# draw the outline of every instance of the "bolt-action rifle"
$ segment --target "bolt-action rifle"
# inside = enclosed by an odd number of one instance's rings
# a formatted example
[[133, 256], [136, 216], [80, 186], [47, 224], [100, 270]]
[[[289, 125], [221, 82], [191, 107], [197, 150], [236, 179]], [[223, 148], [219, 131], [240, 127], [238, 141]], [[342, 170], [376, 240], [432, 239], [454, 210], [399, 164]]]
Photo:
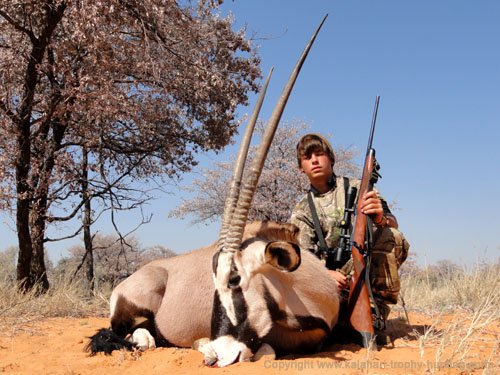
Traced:
[[370, 249], [372, 223], [371, 218], [361, 212], [362, 197], [368, 192], [372, 190], [374, 185], [380, 176], [378, 173], [379, 166], [375, 158], [375, 151], [372, 147], [373, 137], [378, 109], [378, 105], [380, 97], [377, 95], [375, 103], [367, 149], [355, 212], [355, 221], [350, 239], [351, 253], [353, 263], [354, 273], [350, 280], [350, 284], [348, 302], [348, 313], [349, 325], [361, 335], [363, 346], [367, 348], [371, 346], [374, 338], [374, 332], [370, 302], [369, 291], [369, 276], [367, 270], [367, 264], [370, 264], [366, 260], [369, 255]]

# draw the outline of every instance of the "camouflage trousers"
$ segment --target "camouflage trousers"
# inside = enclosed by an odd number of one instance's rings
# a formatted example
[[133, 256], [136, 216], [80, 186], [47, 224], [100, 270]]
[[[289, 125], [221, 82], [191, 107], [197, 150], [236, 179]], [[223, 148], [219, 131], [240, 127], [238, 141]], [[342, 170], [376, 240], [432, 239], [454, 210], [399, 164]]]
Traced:
[[[401, 265], [407, 258], [410, 245], [400, 231], [389, 227], [374, 230], [374, 232], [369, 274], [370, 283], [374, 299], [380, 313], [385, 322], [389, 314], [390, 310], [388, 305], [397, 303], [400, 290], [400, 282], [398, 270]], [[348, 282], [353, 273], [353, 265], [351, 259], [339, 270], [348, 277]], [[348, 289], [341, 292], [341, 309], [347, 306]]]

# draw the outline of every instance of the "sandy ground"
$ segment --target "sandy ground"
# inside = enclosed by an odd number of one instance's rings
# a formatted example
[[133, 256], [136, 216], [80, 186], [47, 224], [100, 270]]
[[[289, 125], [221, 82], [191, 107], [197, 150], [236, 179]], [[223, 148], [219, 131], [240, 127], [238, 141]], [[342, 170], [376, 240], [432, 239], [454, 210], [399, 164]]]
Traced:
[[[193, 349], [160, 348], [142, 353], [135, 353], [116, 351], [110, 356], [98, 355], [91, 357], [83, 350], [89, 336], [100, 328], [108, 326], [108, 319], [95, 317], [81, 318], [21, 319], [11, 322], [0, 320], [0, 373], [37, 374], [167, 374], [279, 374], [290, 373], [321, 374], [325, 373], [352, 374], [418, 374], [429, 373], [462, 374], [500, 374], [498, 358], [500, 330], [500, 324], [496, 322], [481, 330], [480, 335], [471, 335], [464, 344], [471, 344], [466, 350], [459, 346], [463, 338], [455, 337], [449, 333], [444, 334], [446, 327], [456, 323], [457, 315], [441, 318], [445, 322], [437, 325], [438, 331], [427, 330], [436, 318], [414, 313], [410, 317], [411, 326], [398, 317], [391, 316], [388, 329], [392, 342], [377, 350], [369, 351], [352, 344], [333, 344], [326, 346], [324, 351], [313, 355], [291, 355], [275, 360], [265, 357], [256, 362], [239, 363], [222, 369], [209, 368], [202, 365], [202, 355]], [[470, 320], [464, 315], [460, 324], [466, 326]]]

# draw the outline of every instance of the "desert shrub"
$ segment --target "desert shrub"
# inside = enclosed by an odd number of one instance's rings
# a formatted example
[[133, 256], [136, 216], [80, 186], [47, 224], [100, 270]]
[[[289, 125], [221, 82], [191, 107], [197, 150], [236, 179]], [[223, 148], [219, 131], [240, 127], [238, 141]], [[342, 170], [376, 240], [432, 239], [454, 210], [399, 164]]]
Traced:
[[[131, 237], [124, 241], [115, 235], [105, 235], [97, 234], [93, 240], [93, 267], [95, 283], [95, 288], [103, 290], [110, 290], [122, 280], [130, 275], [143, 265], [148, 262], [154, 259], [171, 257], [177, 255], [173, 251], [160, 245], [143, 248], [140, 243], [135, 237]], [[71, 275], [70, 279], [85, 281], [85, 266], [82, 267], [82, 261], [85, 251], [84, 246], [74, 246], [68, 250], [68, 256], [61, 259], [52, 272], [52, 277], [60, 278], [66, 275]]]

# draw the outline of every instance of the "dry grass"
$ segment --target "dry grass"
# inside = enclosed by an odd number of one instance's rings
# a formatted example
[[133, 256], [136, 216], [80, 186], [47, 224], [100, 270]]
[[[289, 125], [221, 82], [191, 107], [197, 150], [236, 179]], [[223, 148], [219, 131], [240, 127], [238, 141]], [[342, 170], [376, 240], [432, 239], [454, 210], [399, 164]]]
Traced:
[[[485, 366], [483, 370], [485, 374], [493, 373], [493, 367], [498, 365], [498, 353], [500, 345], [500, 339], [497, 333], [500, 320], [500, 268], [498, 264], [478, 264], [471, 270], [460, 268], [440, 274], [434, 269], [419, 269], [415, 272], [409, 273], [403, 281], [402, 291], [409, 309], [424, 312], [430, 316], [433, 324], [425, 328], [423, 332], [414, 331], [413, 335], [417, 340], [421, 358], [423, 359], [427, 349], [434, 354], [434, 363], [469, 363], [480, 360], [491, 367]], [[477, 353], [482, 348], [494, 348], [487, 358], [478, 358]], [[428, 369], [433, 373], [437, 369]]]
[[90, 293], [84, 288], [80, 282], [70, 282], [66, 279], [53, 280], [49, 292], [41, 294], [36, 289], [26, 293], [19, 292], [16, 282], [7, 277], [3, 277], [0, 281], [0, 329], [8, 326], [8, 330], [23, 330], [28, 329], [32, 322], [49, 317], [74, 317], [97, 316], [107, 316], [109, 309], [109, 291], [99, 291], [94, 293]]
[[[486, 300], [499, 308], [500, 303], [498, 290], [500, 286], [500, 265], [480, 263], [476, 265], [471, 269], [455, 266], [442, 270], [435, 266], [423, 268], [418, 268], [404, 275], [402, 279], [402, 288], [401, 292], [405, 299], [406, 304], [410, 309], [425, 312], [438, 312], [462, 309], [473, 312], [480, 308]], [[446, 268], [446, 263], [441, 265]]]
[[107, 298], [102, 292], [92, 293], [89, 297], [89, 293], [83, 288], [79, 282], [70, 283], [68, 280], [60, 279], [52, 283], [52, 286], [47, 293], [41, 294], [34, 290], [24, 294], [19, 292], [15, 283], [9, 282], [0, 284], [0, 316], [27, 316], [50, 317], [58, 317], [62, 316], [77, 317], [92, 315], [100, 315], [107, 314], [108, 305]]

